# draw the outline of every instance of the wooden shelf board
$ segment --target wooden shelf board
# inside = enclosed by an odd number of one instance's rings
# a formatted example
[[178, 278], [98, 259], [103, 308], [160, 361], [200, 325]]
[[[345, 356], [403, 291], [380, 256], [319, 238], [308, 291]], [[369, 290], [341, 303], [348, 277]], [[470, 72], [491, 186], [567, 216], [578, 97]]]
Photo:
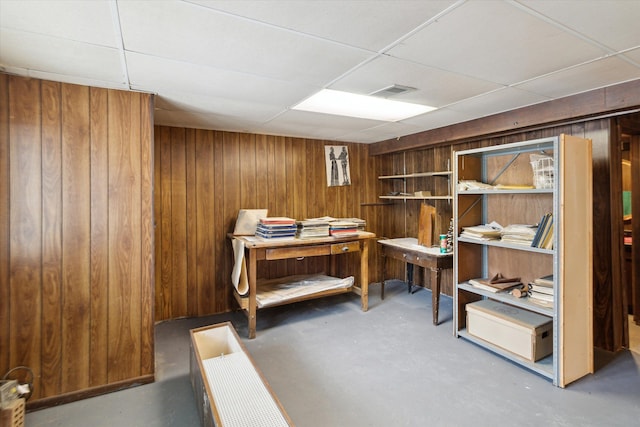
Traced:
[[473, 293], [502, 302], [546, 316], [553, 317], [554, 313], [552, 308], [545, 307], [531, 302], [527, 297], [523, 298], [517, 298], [506, 292], [500, 292], [494, 293], [477, 288], [467, 283], [458, 284], [458, 289]]
[[504, 243], [499, 240], [493, 240], [483, 241], [462, 237], [458, 237], [458, 242], [497, 247], [519, 250], [522, 251], [539, 253], [552, 255], [554, 254], [554, 250], [528, 246], [522, 245]]
[[453, 196], [379, 196], [380, 199], [399, 200], [453, 200]]
[[453, 172], [451, 171], [441, 171], [437, 172], [427, 172], [407, 174], [389, 175], [378, 176], [379, 179], [393, 179], [416, 178], [420, 177], [441, 176], [451, 176]]

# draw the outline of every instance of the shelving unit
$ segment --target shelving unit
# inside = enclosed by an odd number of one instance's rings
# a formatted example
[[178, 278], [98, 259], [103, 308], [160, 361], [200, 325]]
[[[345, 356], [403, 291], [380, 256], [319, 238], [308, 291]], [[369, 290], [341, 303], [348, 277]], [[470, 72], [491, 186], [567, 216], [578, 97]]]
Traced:
[[[402, 183], [402, 187], [400, 193], [407, 193], [407, 180], [411, 179], [433, 177], [442, 177], [448, 179], [447, 194], [443, 195], [419, 196], [403, 194], [399, 195], [383, 195], [379, 196], [380, 199], [395, 200], [452, 200], [453, 198], [451, 194], [451, 184], [450, 180], [453, 172], [449, 170], [445, 171], [440, 171], [424, 172], [379, 176], [379, 180], [400, 180]], [[431, 191], [435, 188], [433, 185], [428, 189], [424, 189], [424, 191]]]
[[[454, 186], [454, 312], [454, 336], [463, 338], [504, 357], [552, 380], [553, 384], [562, 387], [593, 371], [592, 304], [592, 176], [591, 141], [566, 135], [517, 143], [454, 152], [454, 183], [464, 180], [474, 180], [493, 185], [532, 185], [534, 173], [530, 161], [530, 155], [543, 153], [553, 157], [553, 188], [537, 189], [489, 189], [466, 191]], [[553, 354], [540, 360], [533, 362], [468, 333], [466, 327], [467, 316], [466, 305], [482, 299], [490, 299], [549, 317], [553, 323]], [[553, 213], [554, 223], [553, 250], [500, 242], [499, 240], [485, 241], [461, 237], [462, 228], [495, 221], [503, 226], [511, 224], [535, 224], [547, 212]], [[490, 277], [501, 272], [506, 277], [521, 277], [522, 283], [531, 283], [534, 279], [554, 273], [554, 302], [552, 308], [543, 307], [524, 298], [517, 298], [505, 292], [494, 293], [481, 290], [469, 284], [467, 280], [483, 277]]]

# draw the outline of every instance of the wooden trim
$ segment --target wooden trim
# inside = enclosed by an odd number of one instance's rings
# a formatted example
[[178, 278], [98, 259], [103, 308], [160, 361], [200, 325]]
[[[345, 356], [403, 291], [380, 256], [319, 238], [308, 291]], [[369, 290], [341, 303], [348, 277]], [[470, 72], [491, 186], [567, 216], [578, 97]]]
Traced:
[[484, 136], [495, 136], [524, 131], [542, 127], [547, 127], [552, 124], [557, 125], [579, 119], [586, 120], [602, 114], [627, 111], [637, 109], [640, 105], [640, 79], [554, 100], [497, 114], [490, 116], [444, 127], [375, 143], [370, 145], [370, 155], [376, 155], [387, 154], [402, 151], [474, 139]]
[[123, 390], [129, 388], [151, 383], [155, 382], [155, 375], [149, 374], [101, 386], [98, 386], [46, 398], [43, 398], [27, 403], [26, 407], [27, 411], [43, 409], [84, 399], [101, 395], [112, 392]]

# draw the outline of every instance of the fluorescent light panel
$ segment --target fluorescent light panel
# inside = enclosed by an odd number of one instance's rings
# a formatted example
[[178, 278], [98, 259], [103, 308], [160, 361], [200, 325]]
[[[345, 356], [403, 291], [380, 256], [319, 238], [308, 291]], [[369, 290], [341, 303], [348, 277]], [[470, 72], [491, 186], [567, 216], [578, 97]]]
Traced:
[[291, 108], [295, 110], [300, 110], [383, 121], [387, 121], [394, 122], [425, 113], [436, 109], [435, 107], [386, 99], [373, 96], [362, 95], [328, 89], [324, 89]]

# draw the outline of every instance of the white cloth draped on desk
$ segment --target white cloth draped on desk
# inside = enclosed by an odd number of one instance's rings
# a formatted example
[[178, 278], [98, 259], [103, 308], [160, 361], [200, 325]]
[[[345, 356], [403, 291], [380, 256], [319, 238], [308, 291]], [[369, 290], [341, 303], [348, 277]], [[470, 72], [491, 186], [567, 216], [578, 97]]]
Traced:
[[245, 251], [245, 245], [241, 240], [234, 238], [232, 241], [232, 245], [234, 253], [234, 262], [235, 262], [231, 277], [232, 283], [240, 295], [246, 295], [249, 290], [248, 282], [246, 265], [244, 257]]

